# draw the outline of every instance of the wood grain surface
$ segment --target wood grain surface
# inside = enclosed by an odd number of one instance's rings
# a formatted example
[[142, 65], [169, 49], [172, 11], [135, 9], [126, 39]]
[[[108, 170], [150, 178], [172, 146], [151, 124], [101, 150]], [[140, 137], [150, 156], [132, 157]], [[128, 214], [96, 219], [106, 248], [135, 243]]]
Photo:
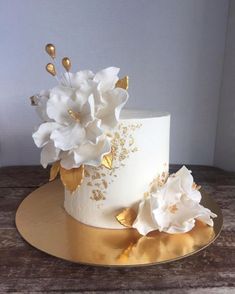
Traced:
[[[125, 293], [129, 292], [154, 293], [216, 293], [235, 293], [235, 177], [235, 173], [227, 172], [213, 167], [197, 166], [188, 166], [193, 172], [194, 177], [197, 183], [203, 186], [203, 190], [210, 194], [216, 201], [222, 209], [224, 217], [224, 226], [220, 237], [207, 249], [195, 255], [172, 263], [140, 268], [105, 268], [81, 265], [64, 261], [43, 253], [32, 247], [23, 240], [17, 232], [14, 221], [16, 211], [19, 204], [28, 194], [48, 180], [48, 171], [38, 166], [23, 166], [19, 167], [0, 167], [0, 293], [12, 292], [23, 293], [53, 292], [57, 293], [100, 292]], [[180, 166], [172, 165], [171, 172], [176, 171]]]

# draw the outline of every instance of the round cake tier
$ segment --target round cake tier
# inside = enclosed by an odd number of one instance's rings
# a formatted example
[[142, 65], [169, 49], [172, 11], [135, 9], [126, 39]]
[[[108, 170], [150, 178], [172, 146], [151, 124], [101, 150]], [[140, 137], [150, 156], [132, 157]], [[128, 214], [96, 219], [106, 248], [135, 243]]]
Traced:
[[113, 148], [113, 168], [110, 170], [103, 166], [97, 167], [90, 167], [86, 166], [84, 181], [78, 190], [72, 193], [65, 189], [65, 198], [64, 205], [66, 212], [79, 221], [88, 225], [104, 228], [117, 229], [125, 228], [117, 221], [115, 217], [123, 208], [130, 207], [136, 208], [139, 201], [146, 196], [150, 183], [156, 178], [168, 174], [169, 160], [170, 117], [169, 113], [160, 113], [145, 111], [124, 110], [119, 123], [115, 130], [110, 134]]

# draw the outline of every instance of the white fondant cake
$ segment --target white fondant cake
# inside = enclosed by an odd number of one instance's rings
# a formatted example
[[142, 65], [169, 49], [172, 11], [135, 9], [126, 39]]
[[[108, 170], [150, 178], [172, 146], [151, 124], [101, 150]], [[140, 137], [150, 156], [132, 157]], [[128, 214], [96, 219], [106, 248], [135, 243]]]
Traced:
[[149, 189], [149, 185], [155, 177], [168, 174], [169, 158], [170, 116], [168, 113], [157, 113], [145, 111], [141, 111], [123, 110], [120, 121], [115, 129], [110, 135], [112, 135], [113, 157], [113, 168], [110, 170], [103, 166], [96, 167], [86, 166], [85, 171], [85, 177], [79, 189], [72, 193], [65, 189], [65, 199], [64, 206], [67, 212], [77, 220], [89, 225], [104, 228], [121, 229], [126, 228], [117, 222], [115, 217], [120, 210], [127, 207], [136, 207], [138, 202], [143, 199], [144, 195]]

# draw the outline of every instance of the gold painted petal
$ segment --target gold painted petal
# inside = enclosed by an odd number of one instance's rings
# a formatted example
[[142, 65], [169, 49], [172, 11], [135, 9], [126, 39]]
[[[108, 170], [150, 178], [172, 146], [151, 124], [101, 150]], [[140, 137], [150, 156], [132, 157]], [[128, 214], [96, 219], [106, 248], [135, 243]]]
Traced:
[[38, 104], [38, 98], [35, 94], [34, 96], [32, 96], [29, 98], [32, 106], [37, 106]]
[[112, 167], [113, 159], [113, 155], [112, 150], [111, 152], [103, 156], [101, 164], [108, 169], [110, 169], [111, 171]]
[[81, 184], [83, 180], [84, 176], [84, 165], [82, 165], [78, 168], [73, 168], [68, 170], [63, 168], [64, 167], [60, 167], [60, 177], [63, 184], [70, 192], [74, 192]]
[[137, 216], [136, 211], [134, 209], [130, 208], [125, 208], [123, 211], [116, 216], [117, 221], [122, 225], [127, 227], [131, 227], [135, 220]]
[[119, 87], [117, 88], [122, 88], [126, 90], [128, 89], [129, 85], [129, 78], [130, 77], [126, 76], [123, 78], [118, 80], [115, 86], [116, 88]]
[[49, 181], [53, 181], [57, 176], [60, 170], [60, 161], [56, 161], [58, 162], [53, 163], [50, 170], [50, 176]]

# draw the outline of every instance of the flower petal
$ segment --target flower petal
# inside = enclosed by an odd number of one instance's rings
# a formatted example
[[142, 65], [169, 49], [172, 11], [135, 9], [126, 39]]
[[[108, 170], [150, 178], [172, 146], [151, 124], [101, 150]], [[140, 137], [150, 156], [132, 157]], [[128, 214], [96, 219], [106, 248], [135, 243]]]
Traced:
[[75, 123], [68, 126], [63, 127], [63, 126], [55, 130], [51, 133], [50, 139], [53, 140], [56, 147], [64, 151], [67, 151], [77, 147], [81, 144], [82, 144], [85, 138], [85, 130], [81, 125], [80, 123]]
[[74, 167], [79, 167], [76, 163], [74, 157], [74, 152], [72, 151], [67, 151], [65, 152], [61, 152], [61, 157], [60, 155], [61, 160], [60, 163], [63, 168], [67, 169], [76, 168]]
[[150, 198], [148, 198], [140, 202], [138, 212], [137, 217], [134, 222], [132, 226], [132, 227], [137, 229], [139, 233], [143, 235], [146, 235], [151, 231], [159, 229], [153, 221], [151, 213], [150, 202]]
[[75, 155], [75, 161], [78, 166], [82, 165], [80, 164], [85, 164], [93, 166], [99, 166], [101, 163], [103, 155], [109, 153], [111, 149], [110, 142], [105, 138], [101, 138], [101, 136], [98, 140], [97, 144], [95, 144], [88, 142], [82, 145], [74, 151]]
[[157, 230], [172, 234], [181, 233], [185, 233], [191, 230], [195, 225], [195, 219], [199, 220], [213, 227], [213, 218], [217, 216], [208, 209], [199, 204], [198, 199], [200, 198], [196, 194], [197, 190], [193, 189], [193, 179], [190, 172], [184, 166], [180, 171], [173, 175], [169, 176], [165, 184], [154, 191], [150, 191], [150, 196], [139, 204], [139, 212], [135, 223], [133, 226], [142, 234], [146, 234], [150, 231]]
[[45, 122], [47, 123], [42, 123], [39, 127], [36, 132], [34, 132], [32, 136], [35, 143], [38, 148], [40, 148], [47, 144], [50, 139], [51, 132], [60, 126], [57, 123], [53, 122]]
[[43, 148], [41, 152], [41, 161], [40, 159], [41, 165], [45, 168], [46, 168], [48, 164], [57, 161], [59, 158], [59, 154], [60, 150], [56, 148], [55, 147], [52, 141], [49, 141]]
[[121, 69], [114, 67], [109, 67], [107, 68], [102, 70], [95, 74], [94, 81], [98, 82], [99, 84], [99, 89], [101, 92], [105, 92], [106, 91], [114, 88], [116, 83], [118, 80], [118, 74], [120, 70]]
[[103, 96], [104, 103], [97, 113], [97, 118], [101, 119], [102, 123], [102, 127], [105, 129], [111, 129], [115, 127], [119, 121], [120, 113], [127, 101], [129, 96], [127, 91], [123, 89], [119, 88], [114, 89], [106, 92]]
[[49, 117], [50, 118], [61, 124], [63, 124], [65, 125], [70, 123], [71, 122], [71, 118], [69, 114], [68, 115], [68, 111], [71, 107], [69, 106], [69, 102], [70, 98], [67, 96], [62, 96], [55, 94], [51, 94], [47, 104], [47, 113]]
[[50, 121], [50, 118], [48, 116], [46, 111], [48, 99], [49, 99], [49, 91], [41, 91], [37, 98], [38, 98], [37, 101], [36, 109], [35, 107], [37, 113], [42, 120], [43, 121]]
[[71, 95], [68, 93], [64, 95], [60, 95], [59, 93], [53, 92], [50, 94], [50, 98], [47, 103], [47, 113], [50, 118], [63, 125], [70, 124], [72, 120], [70, 114], [69, 116], [68, 110], [72, 110], [77, 113], [80, 113], [82, 109], [82, 105], [84, 104], [83, 98], [81, 97], [77, 97], [75, 92], [74, 91]]
[[99, 85], [94, 81], [90, 80], [84, 81], [82, 81], [79, 86], [76, 90], [76, 96], [80, 98], [79, 99], [83, 98], [83, 104], [85, 103], [90, 95], [97, 95], [98, 91], [97, 86]]
[[98, 139], [102, 134], [103, 133], [100, 127], [101, 121], [97, 119], [94, 120], [88, 123], [85, 129], [86, 131], [86, 139], [94, 144], [97, 144], [98, 140]]
[[95, 110], [94, 99], [93, 95], [90, 95], [87, 100], [86, 103], [83, 104], [81, 108], [81, 112], [79, 114], [81, 122], [82, 125], [85, 126], [94, 119], [95, 114]]
[[190, 170], [189, 170], [184, 166], [174, 175], [179, 178], [180, 178], [182, 191], [188, 195], [189, 195], [190, 198], [198, 202], [198, 204], [201, 200], [201, 194], [199, 191], [195, 190], [193, 190], [193, 185], [194, 181]]

